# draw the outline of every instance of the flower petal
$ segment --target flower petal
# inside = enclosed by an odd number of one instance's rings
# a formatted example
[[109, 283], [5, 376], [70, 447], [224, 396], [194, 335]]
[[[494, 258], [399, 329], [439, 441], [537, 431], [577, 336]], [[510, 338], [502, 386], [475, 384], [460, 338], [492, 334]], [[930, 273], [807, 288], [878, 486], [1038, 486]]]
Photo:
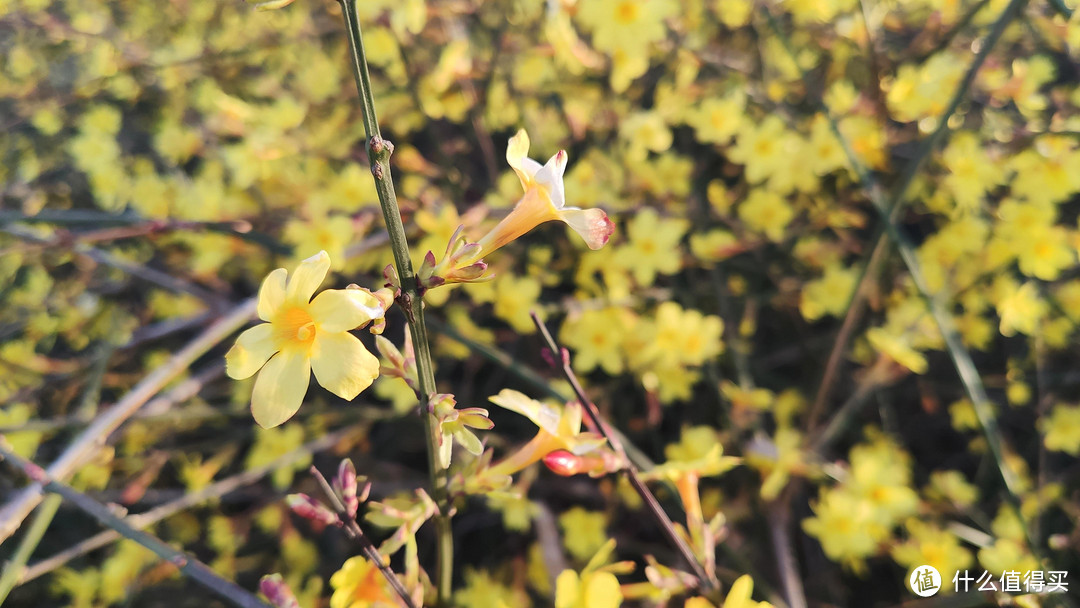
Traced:
[[279, 350], [273, 338], [274, 332], [271, 323], [263, 323], [242, 332], [233, 346], [226, 354], [226, 374], [233, 379], [242, 380], [248, 378], [253, 375]]
[[321, 331], [333, 333], [345, 332], [364, 325], [374, 319], [383, 317], [384, 312], [378, 300], [367, 291], [356, 289], [326, 290], [322, 292], [311, 301], [308, 312]]
[[529, 137], [525, 129], [520, 129], [508, 142], [506, 157], [507, 162], [514, 170], [518, 176], [523, 188], [527, 190], [535, 175], [542, 166], [527, 156], [530, 145]]
[[489, 401], [504, 408], [522, 415], [528, 418], [540, 428], [545, 430], [553, 435], [557, 435], [560, 415], [556, 409], [548, 405], [532, 399], [517, 391], [509, 389], [502, 389], [498, 395], [489, 397]]
[[565, 205], [565, 197], [563, 179], [568, 157], [565, 150], [560, 150], [557, 154], [551, 157], [545, 165], [534, 174], [534, 181], [547, 189], [552, 202], [557, 209], [562, 209]]
[[603, 210], [597, 208], [589, 209], [565, 208], [560, 211], [561, 218], [566, 224], [583, 238], [590, 249], [595, 250], [602, 248], [609, 240], [614, 231], [614, 224]]
[[324, 280], [331, 264], [330, 256], [324, 251], [320, 251], [319, 253], [306, 259], [300, 263], [289, 280], [286, 289], [286, 301], [293, 305], [306, 304], [310, 301], [315, 291]]
[[463, 428], [454, 433], [454, 437], [461, 446], [468, 452], [473, 455], [478, 456], [483, 453], [483, 445], [474, 433], [467, 429]]
[[336, 333], [321, 331], [316, 334], [311, 351], [311, 365], [319, 384], [331, 392], [349, 401], [369, 386], [379, 374], [380, 365], [378, 359], [366, 350], [358, 338], [345, 332]]
[[283, 303], [285, 298], [287, 270], [283, 268], [278, 268], [270, 273], [263, 281], [258, 294], [257, 314], [264, 321], [270, 322]]
[[252, 396], [251, 408], [254, 419], [262, 428], [271, 428], [281, 424], [293, 416], [302, 404], [310, 379], [311, 361], [301, 349], [289, 349], [280, 352], [266, 363], [256, 380]]

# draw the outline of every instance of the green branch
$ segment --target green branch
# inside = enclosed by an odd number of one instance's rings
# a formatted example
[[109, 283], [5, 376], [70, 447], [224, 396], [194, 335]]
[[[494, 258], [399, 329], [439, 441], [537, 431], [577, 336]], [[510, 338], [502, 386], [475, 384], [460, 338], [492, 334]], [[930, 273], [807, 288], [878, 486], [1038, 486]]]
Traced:
[[[370, 164], [388, 233], [401, 288], [398, 301], [408, 318], [418, 371], [418, 378], [422, 400], [426, 401], [436, 390], [432, 359], [419, 286], [412, 266], [408, 244], [398, 205], [390, 171], [389, 159], [394, 146], [382, 138], [378, 124], [370, 78], [356, 6], [358, 0], [341, 0], [350, 49], [350, 58], [363, 111], [363, 120], [368, 141], [368, 152]], [[429, 474], [435, 499], [440, 508], [440, 513], [435, 519], [437, 543], [437, 571], [434, 579], [437, 591], [437, 602], [440, 606], [448, 604], [452, 589], [453, 542], [445, 477], [437, 461], [436, 419], [421, 408], [425, 428]]]

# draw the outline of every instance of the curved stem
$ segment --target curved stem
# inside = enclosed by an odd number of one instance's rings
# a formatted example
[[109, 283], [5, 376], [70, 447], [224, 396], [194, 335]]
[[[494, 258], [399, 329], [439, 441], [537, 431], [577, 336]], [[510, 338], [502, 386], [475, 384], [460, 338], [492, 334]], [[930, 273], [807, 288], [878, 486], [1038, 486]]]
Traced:
[[[390, 171], [389, 158], [393, 150], [392, 144], [382, 139], [377, 120], [371, 83], [356, 6], [358, 0], [340, 0], [349, 42], [351, 62], [363, 111], [363, 120], [368, 141], [368, 152], [370, 164], [388, 233], [397, 271], [401, 284], [401, 294], [398, 300], [408, 318], [416, 361], [421, 395], [424, 401], [436, 392], [432, 360], [421, 296], [409, 252], [408, 244], [398, 205]], [[429, 474], [434, 497], [441, 511], [435, 518], [437, 544], [437, 570], [435, 578], [438, 605], [446, 605], [451, 595], [452, 583], [453, 541], [445, 476], [441, 475], [437, 459], [437, 423], [431, 414], [422, 414], [425, 428]]]

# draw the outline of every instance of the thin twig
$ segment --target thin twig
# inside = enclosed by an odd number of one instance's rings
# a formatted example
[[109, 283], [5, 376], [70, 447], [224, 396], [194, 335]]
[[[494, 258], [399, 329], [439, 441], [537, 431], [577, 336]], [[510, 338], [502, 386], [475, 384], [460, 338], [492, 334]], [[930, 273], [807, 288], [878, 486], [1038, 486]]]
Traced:
[[[73, 253], [88, 258], [97, 263], [115, 268], [134, 277], [176, 293], [189, 294], [205, 302], [214, 309], [221, 309], [223, 302], [222, 296], [201, 286], [149, 267], [124, 260], [106, 251], [79, 243], [72, 243], [71, 249]], [[47, 245], [52, 241], [18, 226], [0, 227], [0, 231], [30, 242]]]
[[790, 530], [791, 522], [791, 500], [788, 492], [782, 492], [779, 498], [770, 505], [768, 509], [769, 528], [785, 598], [789, 608], [807, 608], [807, 602], [798, 567], [795, 558]]
[[381, 555], [377, 548], [361, 529], [354, 516], [349, 515], [348, 511], [326, 479], [313, 464], [309, 470], [320, 486], [343, 525], [343, 529], [348, 537], [358, 543], [365, 557], [377, 566], [384, 577], [408, 608], [417, 608], [408, 591], [400, 580], [390, 567], [388, 560]]
[[[145, 404], [166, 385], [190, 367], [193, 362], [248, 322], [255, 315], [256, 299], [252, 298], [236, 306], [159, 367], [137, 384], [119, 401], [95, 419], [46, 470], [49, 479], [66, 480], [84, 464], [90, 460], [107, 441], [108, 436]], [[8, 501], [0, 510], [0, 543], [8, 539], [42, 500], [44, 487], [36, 482], [25, 488]]]
[[[347, 427], [322, 436], [262, 466], [229, 477], [214, 483], [194, 493], [186, 493], [174, 500], [138, 514], [128, 516], [124, 521], [133, 528], [143, 529], [177, 513], [232, 493], [256, 482], [277, 470], [294, 465], [311, 455], [332, 447], [353, 432], [353, 427]], [[62, 566], [71, 560], [119, 540], [122, 536], [113, 529], [100, 533], [54, 555], [30, 565], [23, 573], [18, 584], [24, 584]]]
[[[357, 7], [357, 0], [340, 0], [350, 49], [350, 59], [362, 107], [362, 116], [368, 141], [368, 155], [402, 290], [398, 300], [408, 319], [414, 349], [420, 393], [424, 401], [437, 392], [432, 358], [419, 285], [412, 265], [407, 238], [403, 224], [392, 179], [389, 161], [394, 146], [382, 138], [379, 128]], [[437, 557], [435, 582], [437, 606], [444, 606], [449, 603], [452, 592], [454, 548], [450, 519], [451, 512], [447, 490], [447, 480], [438, 461], [438, 438], [435, 418], [421, 408], [426, 440], [428, 471], [433, 494], [440, 511], [435, 517], [437, 548]]]
[[[621, 441], [600, 414], [596, 406], [587, 397], [570, 364], [568, 352], [561, 350], [546, 326], [535, 312], [530, 312], [531, 316], [552, 354], [554, 366], [562, 371], [565, 378], [570, 384], [578, 401], [597, 429], [604, 437], [625, 465], [623, 471], [668, 539], [706, 590], [716, 589], [715, 577], [706, 572], [694, 555], [692, 550], [676, 531], [673, 523], [652, 493], [641, 479], [636, 467], [628, 457]], [[561, 360], [561, 365], [555, 362]]]
[[138, 543], [177, 567], [183, 574], [241, 608], [268, 608], [267, 604], [235, 583], [221, 577], [191, 555], [178, 551], [154, 536], [129, 526], [124, 520], [117, 516], [106, 506], [96, 501], [85, 494], [51, 478], [44, 469], [22, 458], [9, 449], [5, 442], [0, 441], [0, 456], [22, 470], [34, 483], [48, 492], [60, 495], [65, 500], [96, 519], [103, 525], [115, 530], [125, 537]]
[[61, 497], [55, 494], [48, 496], [35, 512], [34, 519], [19, 543], [14, 553], [4, 566], [3, 572], [0, 576], [0, 605], [2, 605], [13, 588], [17, 586], [27, 570], [26, 565], [51, 523], [62, 501]]

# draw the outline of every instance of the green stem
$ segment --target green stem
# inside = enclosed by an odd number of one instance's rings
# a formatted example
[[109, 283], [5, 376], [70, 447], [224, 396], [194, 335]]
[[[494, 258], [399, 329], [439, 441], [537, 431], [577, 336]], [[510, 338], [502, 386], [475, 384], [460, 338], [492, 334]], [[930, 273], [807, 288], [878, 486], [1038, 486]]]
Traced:
[[62, 500], [59, 495], [51, 495], [38, 507], [33, 521], [20, 542], [15, 552], [5, 566], [0, 577], [0, 605], [4, 602], [11, 591], [18, 583], [31, 556], [54, 518]]
[[[422, 298], [411, 261], [408, 244], [398, 205], [390, 171], [389, 158], [393, 150], [392, 144], [382, 139], [378, 124], [370, 78], [357, 10], [357, 0], [340, 0], [348, 36], [352, 66], [363, 111], [363, 120], [368, 141], [369, 159], [388, 233], [402, 292], [398, 300], [408, 318], [417, 366], [420, 391], [425, 401], [436, 392], [431, 352], [424, 315]], [[437, 570], [435, 578], [437, 593], [437, 605], [447, 605], [452, 591], [453, 538], [450, 520], [446, 480], [440, 473], [437, 457], [436, 421], [431, 414], [423, 414], [429, 473], [435, 500], [440, 508], [440, 514], [435, 517], [437, 544]]]

